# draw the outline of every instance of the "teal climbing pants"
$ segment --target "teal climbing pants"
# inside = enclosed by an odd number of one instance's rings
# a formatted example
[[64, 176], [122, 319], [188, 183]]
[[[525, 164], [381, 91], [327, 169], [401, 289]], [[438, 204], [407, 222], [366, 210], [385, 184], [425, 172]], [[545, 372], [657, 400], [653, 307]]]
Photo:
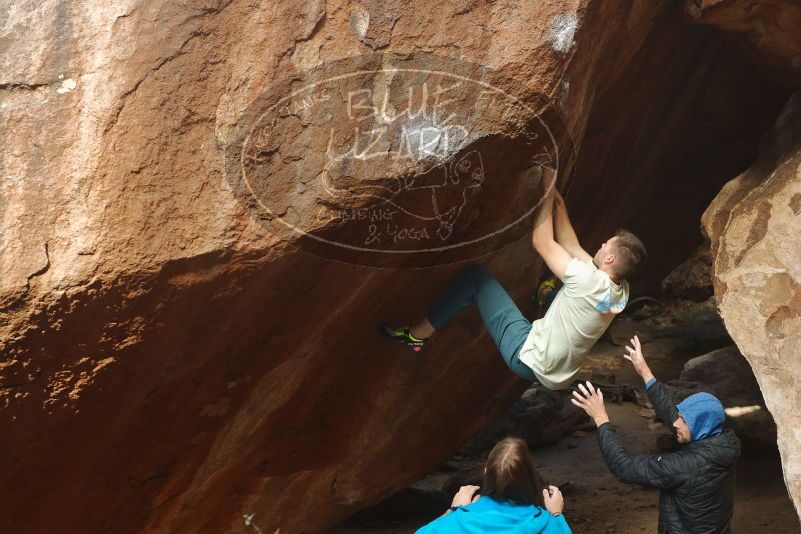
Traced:
[[500, 351], [504, 361], [515, 374], [527, 380], [538, 382], [535, 373], [519, 359], [518, 354], [533, 325], [523, 315], [508, 294], [494, 277], [484, 267], [474, 264], [467, 266], [445, 291], [440, 298], [429, 310], [427, 317], [432, 326], [438, 330], [460, 311], [471, 304], [475, 304], [491, 337]]

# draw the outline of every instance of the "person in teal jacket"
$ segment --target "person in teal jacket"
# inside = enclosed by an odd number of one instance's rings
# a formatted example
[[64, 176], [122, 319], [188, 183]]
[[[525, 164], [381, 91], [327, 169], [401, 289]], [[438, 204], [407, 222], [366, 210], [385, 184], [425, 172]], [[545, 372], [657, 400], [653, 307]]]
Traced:
[[517, 438], [506, 438], [497, 444], [489, 454], [484, 471], [482, 496], [478, 494], [479, 486], [462, 486], [455, 496], [450, 509], [437, 519], [417, 530], [416, 534], [477, 534], [481, 533], [516, 534], [571, 534], [570, 529], [562, 513], [564, 502], [561, 492], [554, 486], [546, 487], [536, 470], [525, 442]]

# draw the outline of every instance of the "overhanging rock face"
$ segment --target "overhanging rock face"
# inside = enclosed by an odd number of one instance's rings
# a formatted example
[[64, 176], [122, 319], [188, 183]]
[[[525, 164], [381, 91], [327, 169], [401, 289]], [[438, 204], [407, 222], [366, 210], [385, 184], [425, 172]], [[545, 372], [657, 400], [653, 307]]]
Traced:
[[[264, 532], [317, 532], [434, 468], [483, 423], [505, 408], [525, 387], [506, 370], [472, 314], [442, 334], [424, 357], [412, 357], [380, 341], [372, 327], [382, 320], [407, 320], [428, 306], [459, 265], [428, 270], [367, 268], [368, 262], [307, 247], [309, 239], [337, 237], [349, 245], [376, 220], [359, 215], [380, 189], [399, 184], [429, 203], [415, 217], [431, 222], [428, 234], [455, 240], [509, 215], [508, 201], [532, 194], [503, 164], [520, 168], [528, 131], [545, 108], [558, 111], [568, 138], [581, 140], [595, 99], [644, 55], [655, 28], [679, 24], [676, 14], [653, 2], [553, 2], [487, 3], [279, 2], [210, 1], [188, 5], [141, 0], [98, 7], [95, 2], [18, 1], [0, 14], [0, 110], [2, 149], [0, 272], [0, 432], [3, 438], [1, 531], [30, 533], [59, 531], [242, 532], [246, 515]], [[476, 91], [464, 90], [450, 106], [473, 118], [467, 133], [445, 159], [422, 136], [434, 123], [395, 129], [394, 143], [369, 154], [405, 154], [397, 145], [419, 134], [410, 158], [380, 165], [366, 157], [326, 168], [308, 168], [322, 153], [348, 154], [347, 144], [388, 117], [370, 111], [365, 128], [347, 108], [309, 115], [326, 98], [356, 90], [344, 84], [280, 111], [268, 123], [248, 112], [293, 92], [323, 65], [379, 52], [414, 60], [420, 51], [486, 68], [480, 82], [505, 90], [530, 107], [512, 107], [512, 113], [480, 113]], [[496, 239], [488, 266], [523, 302], [538, 262], [527, 243]], [[456, 189], [464, 201], [442, 208], [430, 191], [437, 182]], [[587, 204], [601, 226], [613, 225], [623, 212]], [[386, 69], [376, 69], [361, 88], [394, 88]], [[373, 91], [349, 110], [383, 109], [383, 91]], [[245, 118], [267, 126], [248, 144], [239, 129]], [[363, 186], [352, 179], [368, 176], [371, 195], [325, 197]], [[337, 227], [321, 209], [350, 213]], [[229, 158], [231, 143], [240, 143], [239, 159]], [[478, 201], [474, 191], [499, 191]], [[434, 153], [421, 158], [421, 143]], [[232, 160], [242, 165], [231, 175]]]
[[777, 422], [779, 447], [782, 455], [785, 480], [797, 511], [801, 506], [801, 441], [797, 430], [801, 427], [801, 398], [798, 393], [801, 370], [801, 244], [798, 237], [801, 233], [801, 95], [796, 93], [780, 116], [773, 131], [764, 141], [760, 158], [751, 168], [727, 184], [709, 207], [703, 218], [703, 225], [713, 244], [713, 279], [720, 310], [728, 330], [753, 369], [768, 407]]

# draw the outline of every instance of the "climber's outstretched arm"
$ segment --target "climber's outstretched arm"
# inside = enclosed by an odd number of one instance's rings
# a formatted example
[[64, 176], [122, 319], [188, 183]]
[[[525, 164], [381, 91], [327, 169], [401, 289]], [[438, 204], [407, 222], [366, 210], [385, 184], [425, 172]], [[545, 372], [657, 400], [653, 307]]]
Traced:
[[573, 228], [569, 218], [564, 200], [559, 192], [555, 191], [554, 203], [556, 207], [554, 215], [554, 228], [555, 240], [572, 256], [577, 258], [581, 261], [589, 261], [594, 258], [580, 246], [577, 236]]
[[543, 176], [543, 187], [544, 195], [542, 203], [535, 219], [532, 235], [532, 246], [541, 256], [549, 268], [560, 280], [564, 278], [565, 272], [572, 257], [554, 238], [553, 212], [555, 185], [555, 172], [550, 169], [544, 169]]

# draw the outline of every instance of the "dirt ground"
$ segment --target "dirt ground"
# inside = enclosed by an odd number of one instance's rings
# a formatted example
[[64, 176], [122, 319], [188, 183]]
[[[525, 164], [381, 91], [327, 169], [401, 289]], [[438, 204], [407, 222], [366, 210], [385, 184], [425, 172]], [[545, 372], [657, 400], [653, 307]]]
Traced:
[[[593, 430], [564, 437], [556, 444], [532, 451], [535, 462], [545, 480], [562, 488], [566, 499], [565, 515], [574, 533], [583, 534], [615, 533], [620, 534], [656, 532], [658, 512], [658, 491], [618, 482], [608, 471], [600, 453]], [[745, 448], [738, 464], [733, 531], [739, 533], [801, 534], [798, 518], [783, 483], [779, 453], [758, 453]], [[634, 453], [661, 453], [656, 444], [658, 435], [670, 434], [665, 427], [657, 423], [639, 405], [632, 402], [608, 403], [608, 412], [629, 450]], [[621, 348], [600, 342], [587, 358], [583, 367], [587, 373], [614, 373], [617, 383], [641, 384], [639, 379], [620, 356]], [[397, 534], [412, 533], [427, 521], [419, 519], [349, 521], [333, 530], [333, 534]], [[676, 377], [686, 358], [677, 358], [663, 340], [644, 345], [644, 350], [656, 375], [660, 377]], [[480, 466], [482, 458], [462, 460]]]

